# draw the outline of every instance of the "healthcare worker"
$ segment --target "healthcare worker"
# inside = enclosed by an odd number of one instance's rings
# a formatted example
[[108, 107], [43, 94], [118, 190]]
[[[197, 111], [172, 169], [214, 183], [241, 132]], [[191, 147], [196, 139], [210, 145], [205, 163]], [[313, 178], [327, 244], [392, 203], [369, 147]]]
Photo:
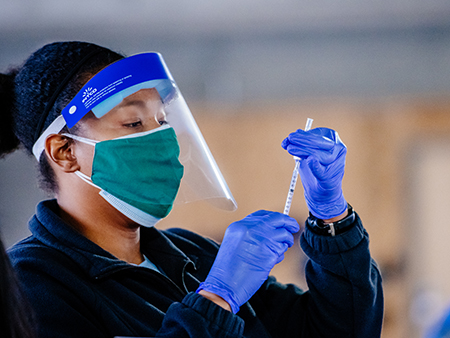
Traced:
[[305, 269], [310, 291], [303, 291], [293, 285], [282, 285], [269, 275], [272, 268], [283, 259], [285, 251], [293, 245], [293, 234], [300, 229], [295, 219], [281, 213], [261, 210], [231, 224], [227, 229], [220, 247], [211, 240], [182, 229], [158, 230], [155, 224], [169, 213], [173, 204], [197, 200], [207, 200], [222, 208], [233, 210], [237, 205], [160, 53], [143, 53], [126, 57], [94, 44], [79, 42], [59, 42], [44, 46], [29, 57], [23, 66], [2, 76], [2, 126], [9, 125], [1, 135], [2, 153], [12, 151], [19, 143], [37, 158], [44, 185], [56, 198], [41, 202], [29, 224], [32, 235], [12, 247], [8, 252], [37, 316], [39, 337], [251, 337], [380, 337], [383, 303], [380, 273], [369, 252], [367, 235], [358, 216], [347, 203], [342, 193], [341, 183], [344, 172], [346, 148], [334, 130], [319, 128], [306, 132], [298, 130], [287, 137], [281, 145], [291, 154], [301, 158], [300, 173], [311, 214], [300, 242], [310, 259]]

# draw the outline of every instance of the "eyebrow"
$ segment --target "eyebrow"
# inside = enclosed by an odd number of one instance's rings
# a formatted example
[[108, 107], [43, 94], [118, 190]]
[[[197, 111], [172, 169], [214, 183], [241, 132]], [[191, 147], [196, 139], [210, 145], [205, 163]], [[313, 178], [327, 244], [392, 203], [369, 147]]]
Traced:
[[132, 106], [132, 105], [141, 106], [145, 106], [145, 102], [142, 100], [133, 100], [129, 101], [124, 102], [123, 100], [117, 107], [119, 107], [117, 108]]

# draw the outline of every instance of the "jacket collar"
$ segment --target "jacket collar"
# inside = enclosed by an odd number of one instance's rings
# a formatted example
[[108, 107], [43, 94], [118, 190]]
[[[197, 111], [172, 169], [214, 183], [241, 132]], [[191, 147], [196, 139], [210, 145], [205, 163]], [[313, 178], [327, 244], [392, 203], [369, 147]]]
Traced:
[[[36, 215], [30, 220], [29, 227], [33, 235], [44, 244], [62, 252], [74, 260], [91, 278], [100, 279], [122, 270], [136, 267], [118, 259], [108, 252], [82, 235], [62, 220], [58, 215], [58, 205], [56, 200], [47, 200], [38, 204]], [[178, 285], [182, 284], [182, 274], [189, 264], [195, 269], [195, 263], [196, 257], [189, 258], [184, 252], [174, 245], [166, 235], [155, 228], [141, 228], [141, 250], [150, 260], [158, 266], [164, 266], [164, 273]]]

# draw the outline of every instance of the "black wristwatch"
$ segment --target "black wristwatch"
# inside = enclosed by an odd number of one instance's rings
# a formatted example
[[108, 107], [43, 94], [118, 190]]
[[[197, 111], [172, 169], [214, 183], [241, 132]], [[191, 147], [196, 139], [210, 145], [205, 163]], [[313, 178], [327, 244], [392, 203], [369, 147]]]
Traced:
[[349, 229], [355, 225], [356, 215], [351, 205], [348, 203], [348, 215], [343, 219], [336, 222], [324, 224], [323, 220], [317, 218], [310, 213], [306, 223], [310, 230], [315, 233], [320, 235], [331, 236], [335, 236], [349, 230]]

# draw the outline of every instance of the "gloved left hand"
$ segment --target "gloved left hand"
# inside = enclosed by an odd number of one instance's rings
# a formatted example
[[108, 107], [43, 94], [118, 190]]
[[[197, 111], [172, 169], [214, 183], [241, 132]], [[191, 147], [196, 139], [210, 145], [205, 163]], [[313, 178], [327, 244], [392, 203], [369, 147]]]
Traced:
[[242, 220], [232, 223], [227, 229], [215, 260], [205, 282], [201, 283], [197, 291], [204, 290], [215, 294], [227, 301], [234, 313], [238, 312], [240, 306], [249, 300], [267, 278], [273, 266], [283, 260], [285, 251], [293, 245], [293, 234], [299, 230], [299, 226], [296, 220], [282, 213], [261, 210], [249, 215]]
[[300, 129], [290, 134], [282, 143], [282, 147], [292, 155], [300, 158], [299, 172], [304, 189], [305, 200], [310, 211], [314, 216], [320, 219], [330, 219], [344, 213], [347, 208], [347, 203], [343, 196], [342, 187], [347, 149], [336, 131], [326, 128], [316, 128], [309, 131], [304, 131]]

